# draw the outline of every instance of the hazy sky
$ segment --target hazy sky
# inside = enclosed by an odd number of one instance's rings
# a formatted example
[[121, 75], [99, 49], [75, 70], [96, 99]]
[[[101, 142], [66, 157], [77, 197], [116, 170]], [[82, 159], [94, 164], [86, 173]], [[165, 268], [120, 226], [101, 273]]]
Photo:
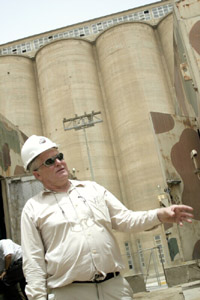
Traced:
[[2, 44], [32, 35], [44, 32], [88, 20], [114, 13], [145, 5], [150, 3], [159, 2], [159, 0], [0, 0], [0, 44]]

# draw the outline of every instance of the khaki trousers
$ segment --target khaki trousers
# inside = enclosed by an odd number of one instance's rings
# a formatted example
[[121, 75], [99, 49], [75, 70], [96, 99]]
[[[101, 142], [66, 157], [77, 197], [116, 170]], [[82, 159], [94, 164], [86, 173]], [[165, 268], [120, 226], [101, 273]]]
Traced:
[[54, 294], [54, 299], [57, 300], [133, 300], [133, 292], [127, 281], [120, 275], [109, 280], [100, 283], [73, 283], [64, 287], [58, 288], [52, 290], [52, 294]]

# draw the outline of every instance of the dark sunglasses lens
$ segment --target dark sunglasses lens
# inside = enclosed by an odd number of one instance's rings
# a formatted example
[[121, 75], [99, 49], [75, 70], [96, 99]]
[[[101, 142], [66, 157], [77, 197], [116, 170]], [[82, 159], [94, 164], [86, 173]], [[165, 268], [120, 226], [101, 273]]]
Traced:
[[56, 159], [57, 158], [50, 158], [46, 160], [45, 163], [46, 166], [49, 166], [53, 165]]
[[58, 154], [54, 157], [50, 158], [45, 161], [45, 165], [48, 166], [52, 166], [55, 162], [56, 159], [61, 160], [59, 161], [63, 160], [63, 156], [64, 158], [63, 153], [60, 153]]
[[62, 154], [64, 153], [59, 153], [57, 156], [57, 157], [60, 161], [63, 160], [64, 155]]

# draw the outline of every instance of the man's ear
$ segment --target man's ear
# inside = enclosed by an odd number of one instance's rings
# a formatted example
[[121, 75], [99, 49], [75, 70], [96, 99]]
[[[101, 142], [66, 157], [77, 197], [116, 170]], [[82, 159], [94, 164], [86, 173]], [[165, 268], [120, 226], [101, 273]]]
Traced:
[[40, 177], [41, 177], [38, 171], [33, 171], [33, 175], [34, 175], [36, 179], [40, 181]]

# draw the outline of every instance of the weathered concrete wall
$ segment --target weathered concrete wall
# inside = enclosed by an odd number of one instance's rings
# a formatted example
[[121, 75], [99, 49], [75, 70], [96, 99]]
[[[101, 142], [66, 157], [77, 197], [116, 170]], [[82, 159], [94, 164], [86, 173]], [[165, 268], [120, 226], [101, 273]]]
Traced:
[[198, 121], [200, 121], [200, 50], [199, 35], [200, 37], [200, 18], [199, 13], [200, 9], [200, 5], [199, 1], [195, 0], [183, 0], [177, 1], [174, 7], [174, 54], [175, 58], [174, 79], [174, 83], [177, 99], [178, 113], [187, 116], [192, 116], [197, 117]]
[[194, 261], [192, 262], [188, 262], [184, 264], [183, 264], [168, 268], [165, 269], [166, 280], [169, 287], [175, 286], [178, 285], [185, 283], [191, 282], [197, 280], [199, 280], [200, 276], [200, 270], [199, 265], [197, 265]]
[[26, 174], [22, 176], [15, 176], [8, 178], [3, 179], [1, 183], [2, 185], [2, 192], [4, 211], [6, 231], [6, 237], [12, 239], [15, 243], [21, 244], [21, 226], [20, 222], [21, 218], [21, 213], [25, 203], [30, 198], [40, 192], [43, 188], [42, 184], [38, 181], [30, 174]]
[[137, 293], [146, 291], [146, 287], [144, 281], [144, 276], [141, 274], [140, 274], [133, 276], [129, 276], [125, 277], [126, 279], [129, 283], [132, 289], [134, 294]]

